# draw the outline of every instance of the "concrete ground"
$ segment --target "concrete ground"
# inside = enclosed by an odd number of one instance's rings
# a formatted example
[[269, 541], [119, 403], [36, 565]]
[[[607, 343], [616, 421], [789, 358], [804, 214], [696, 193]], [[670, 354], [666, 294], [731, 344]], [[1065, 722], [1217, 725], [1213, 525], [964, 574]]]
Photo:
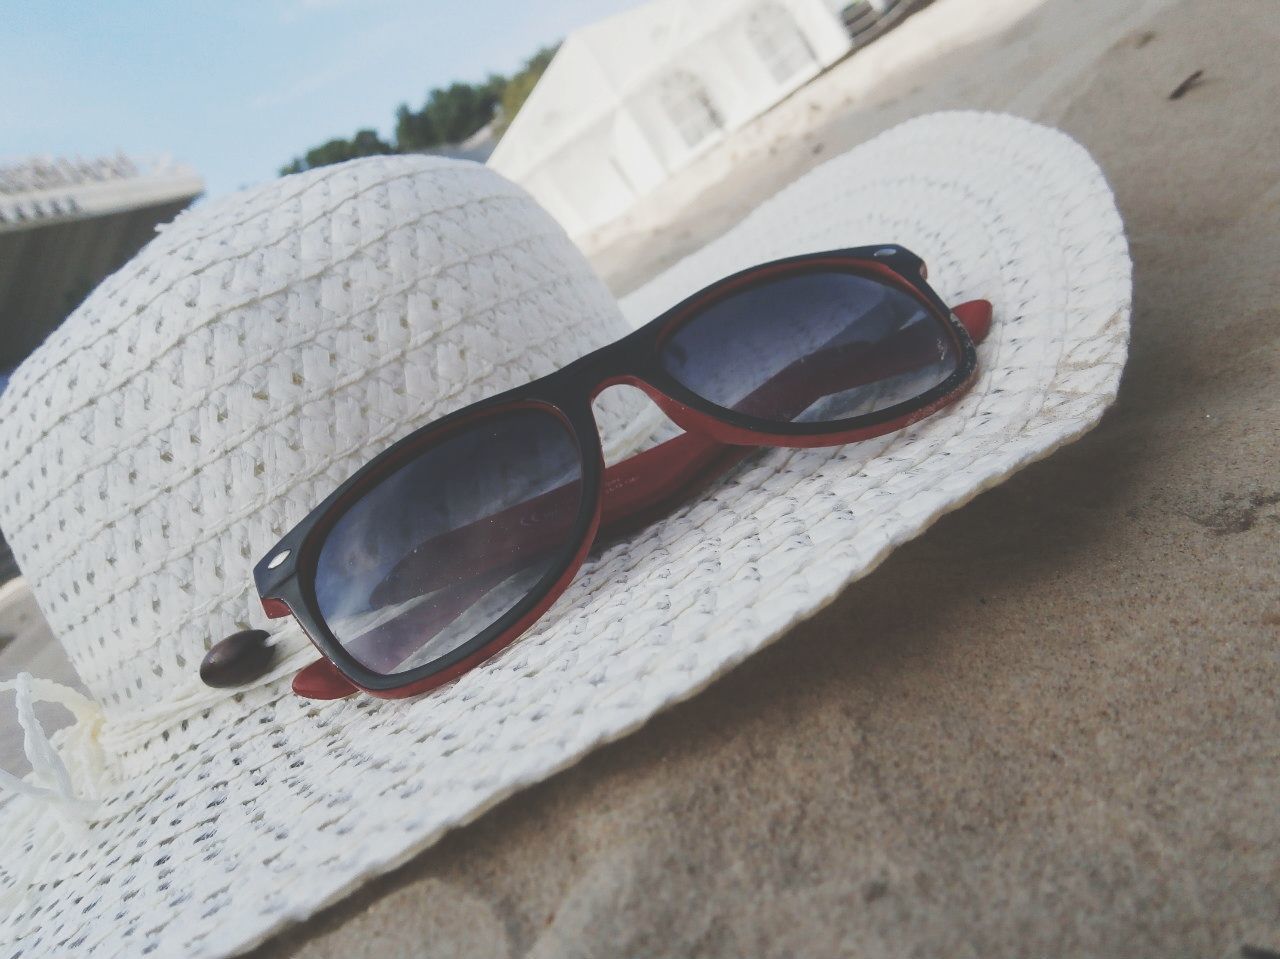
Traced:
[[[1091, 149], [1112, 182], [1131, 237], [1136, 279], [1132, 353], [1117, 405], [1094, 433], [950, 515], [809, 622], [699, 695], [566, 772], [511, 799], [399, 870], [257, 951], [258, 959], [421, 956], [1265, 956], [1280, 951], [1280, 187], [1280, 5], [1274, 0], [1044, 0], [980, 37], [827, 109], [821, 122], [737, 156], [734, 176], [662, 212], [663, 196], [596, 246], [596, 262], [623, 289], [716, 234], [797, 172], [909, 116], [950, 105], [1007, 109], [1062, 127]], [[857, 56], [800, 96], [832, 91], [857, 65]], [[912, 20], [865, 52], [870, 54], [914, 27]], [[921, 18], [965, 2], [938, 0]]]

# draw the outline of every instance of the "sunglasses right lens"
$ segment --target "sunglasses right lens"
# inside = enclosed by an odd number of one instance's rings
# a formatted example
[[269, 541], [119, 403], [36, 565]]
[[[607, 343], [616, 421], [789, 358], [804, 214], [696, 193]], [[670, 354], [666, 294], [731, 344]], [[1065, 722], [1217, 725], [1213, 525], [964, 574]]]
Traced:
[[887, 283], [861, 274], [831, 270], [802, 273], [765, 281], [730, 294], [695, 314], [663, 342], [660, 359], [667, 373], [694, 394], [722, 408], [774, 423], [833, 423], [854, 419], [915, 400], [947, 380], [960, 366], [960, 351], [950, 328], [920, 300]]
[[574, 541], [582, 499], [582, 457], [576, 438], [558, 416], [548, 410], [525, 408], [495, 413], [431, 445], [364, 494], [339, 518], [322, 543], [315, 573], [316, 600], [329, 631], [358, 662], [379, 675], [395, 675], [434, 662], [474, 640], [536, 591], [545, 577], [560, 570], [577, 545]]

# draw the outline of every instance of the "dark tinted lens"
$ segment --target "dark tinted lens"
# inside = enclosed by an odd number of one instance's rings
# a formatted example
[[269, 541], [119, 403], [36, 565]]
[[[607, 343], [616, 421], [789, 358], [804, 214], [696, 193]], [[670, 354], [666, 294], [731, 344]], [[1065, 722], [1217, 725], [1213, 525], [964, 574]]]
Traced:
[[664, 368], [687, 389], [719, 406], [767, 421], [820, 423], [839, 421], [879, 411], [916, 398], [946, 380], [959, 366], [959, 352], [948, 328], [917, 299], [883, 282], [850, 273], [821, 272], [776, 279], [730, 295], [693, 317], [665, 341], [661, 356]]
[[582, 467], [578, 443], [558, 417], [546, 411], [524, 409], [493, 415], [425, 450], [369, 491], [336, 522], [321, 547], [315, 578], [317, 601], [328, 628], [355, 660], [383, 675], [407, 671], [442, 657], [482, 633], [533, 591], [540, 580], [558, 565], [571, 543], [582, 497]]

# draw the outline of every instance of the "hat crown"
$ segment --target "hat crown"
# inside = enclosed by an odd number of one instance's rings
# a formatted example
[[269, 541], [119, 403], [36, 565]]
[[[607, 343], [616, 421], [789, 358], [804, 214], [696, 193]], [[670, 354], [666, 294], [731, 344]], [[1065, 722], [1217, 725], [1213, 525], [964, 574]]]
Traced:
[[[0, 523], [36, 598], [81, 678], [107, 712], [152, 706], [192, 679], [207, 648], [230, 632], [267, 625], [252, 587], [251, 567], [275, 541], [368, 458], [420, 425], [476, 400], [544, 375], [628, 331], [614, 299], [561, 229], [524, 191], [483, 166], [435, 157], [378, 157], [313, 171], [201, 205], [178, 218], [126, 266], [105, 281], [18, 370], [0, 401]], [[620, 397], [603, 410], [606, 431], [632, 412]]]

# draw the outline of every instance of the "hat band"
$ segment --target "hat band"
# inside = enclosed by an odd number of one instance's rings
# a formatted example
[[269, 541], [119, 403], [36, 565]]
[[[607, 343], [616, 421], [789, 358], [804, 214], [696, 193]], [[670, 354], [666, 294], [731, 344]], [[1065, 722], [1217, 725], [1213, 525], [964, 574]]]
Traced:
[[[178, 688], [177, 695], [147, 707], [108, 716], [98, 704], [71, 687], [20, 672], [12, 681], [0, 682], [0, 691], [14, 691], [18, 722], [24, 733], [24, 751], [33, 771], [23, 778], [0, 768], [0, 790], [31, 800], [35, 809], [54, 812], [69, 828], [82, 828], [94, 819], [106, 779], [114, 778], [106, 757], [119, 757], [144, 746], [179, 723], [234, 696], [292, 675], [309, 661], [315, 651], [307, 643], [287, 653], [267, 674], [234, 690], [215, 690], [195, 680]], [[49, 735], [33, 710], [36, 701], [62, 705], [74, 715], [75, 723]]]

